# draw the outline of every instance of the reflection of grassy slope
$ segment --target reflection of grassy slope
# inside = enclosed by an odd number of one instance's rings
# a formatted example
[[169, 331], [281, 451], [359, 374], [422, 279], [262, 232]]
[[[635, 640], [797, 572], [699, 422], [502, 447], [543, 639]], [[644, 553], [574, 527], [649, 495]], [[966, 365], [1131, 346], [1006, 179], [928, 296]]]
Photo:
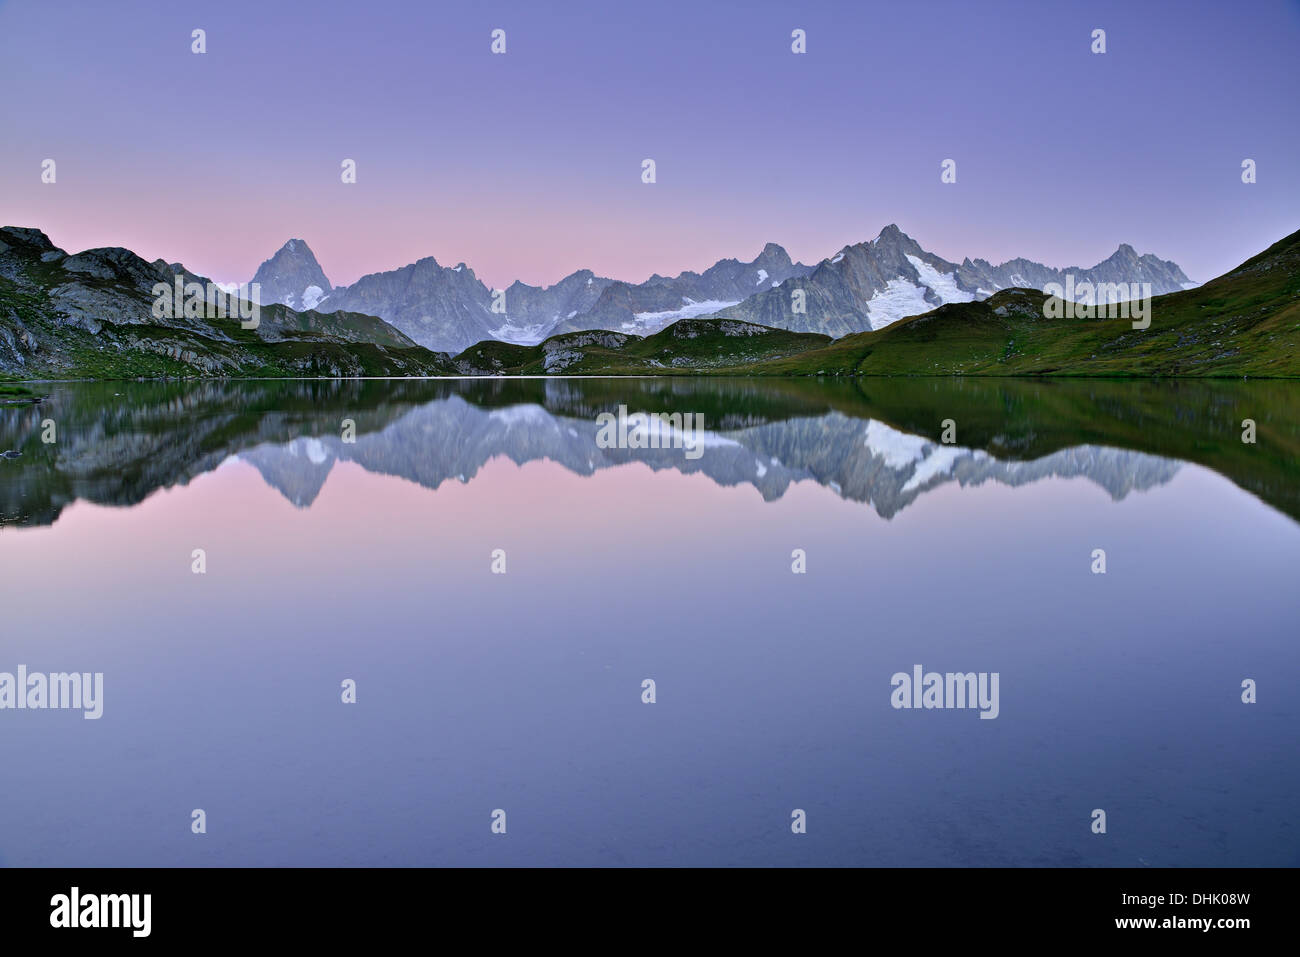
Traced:
[[590, 378], [560, 382], [535, 378], [451, 379], [443, 388], [444, 394], [455, 394], [480, 407], [493, 408], [526, 403], [539, 404], [558, 416], [588, 418], [625, 404], [631, 412], [691, 412], [704, 415], [708, 429], [733, 428], [792, 418], [819, 416], [838, 409], [851, 415], [865, 407], [859, 392], [847, 383], [826, 382], [805, 378], [760, 379], [752, 377], [642, 377]]
[[[727, 431], [791, 419], [814, 419], [832, 412], [859, 419], [878, 419], [897, 429], [939, 442], [944, 418], [955, 420], [957, 445], [985, 450], [1000, 460], [1028, 460], [1085, 444], [1112, 446], [1193, 462], [1214, 470], [1294, 518], [1300, 519], [1300, 384], [1285, 382], [902, 377], [843, 380], [683, 378], [412, 380], [312, 380], [86, 383], [54, 387], [41, 405], [0, 406], [0, 447], [22, 450], [23, 457], [5, 465], [0, 491], [0, 522], [48, 523], [77, 496], [122, 505], [137, 503], [156, 488], [185, 481], [215, 466], [227, 456], [265, 442], [283, 443], [299, 437], [339, 435], [344, 418], [354, 419], [359, 437], [380, 430], [422, 403], [454, 398], [486, 409], [533, 402], [558, 416], [589, 420], [624, 403], [633, 411], [702, 412], [708, 429]], [[55, 447], [40, 443], [40, 421], [47, 416], [57, 420], [60, 439]], [[1241, 420], [1257, 422], [1257, 445], [1241, 443]], [[429, 442], [452, 441], [452, 437], [430, 436]]]
[[[1192, 462], [1214, 470], [1292, 517], [1300, 519], [1300, 385], [1287, 382], [1232, 382], [1063, 380], [902, 378], [889, 380], [859, 379], [855, 383], [862, 393], [867, 414], [901, 430], [940, 441], [943, 418], [956, 421], [956, 444], [985, 450], [1001, 459], [1031, 459], [1080, 444], [1109, 445]], [[1243, 418], [1257, 422], [1257, 444], [1241, 442]]]
[[[134, 505], [158, 488], [186, 482], [216, 466], [228, 456], [265, 442], [284, 443], [300, 437], [340, 434], [344, 417], [354, 420], [358, 437], [377, 431], [412, 408], [434, 398], [429, 380], [290, 380], [83, 382], [52, 387], [47, 400], [33, 407], [0, 407], [0, 449], [15, 449], [23, 453], [0, 478], [0, 524], [52, 524], [64, 506], [80, 497], [107, 504]], [[54, 445], [41, 442], [41, 420], [48, 417], [57, 421], [59, 439]]]
[[[1226, 275], [1197, 288], [1154, 298], [1149, 329], [1134, 330], [1129, 319], [1043, 319], [1041, 293], [1006, 291], [982, 302], [949, 305], [893, 324], [881, 330], [844, 337], [830, 345], [789, 358], [759, 364], [747, 371], [766, 374], [971, 375], [1190, 376], [1300, 376], [1300, 232], [1295, 232]], [[1016, 301], [1031, 305], [1018, 311]]]
[[0, 404], [24, 403], [33, 401], [38, 397], [38, 393], [7, 376], [0, 375]]

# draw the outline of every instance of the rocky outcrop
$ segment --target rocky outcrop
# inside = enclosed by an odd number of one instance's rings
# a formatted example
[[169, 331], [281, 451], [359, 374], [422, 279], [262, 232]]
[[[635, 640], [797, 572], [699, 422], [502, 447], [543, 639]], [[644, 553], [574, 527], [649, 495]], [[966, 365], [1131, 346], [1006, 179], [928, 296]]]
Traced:
[[[227, 295], [219, 286], [179, 265], [159, 260], [149, 263], [126, 248], [95, 248], [68, 256], [38, 230], [8, 226], [0, 230], [0, 372], [57, 377], [80, 376], [100, 377], [271, 374], [320, 375], [437, 374], [450, 368], [446, 357], [427, 352], [377, 317], [341, 312], [296, 311], [280, 304], [260, 306], [255, 327], [243, 327], [252, 304]], [[194, 310], [180, 307], [160, 309], [153, 290], [160, 284], [173, 291], [178, 278], [182, 284], [200, 283], [205, 295]]]

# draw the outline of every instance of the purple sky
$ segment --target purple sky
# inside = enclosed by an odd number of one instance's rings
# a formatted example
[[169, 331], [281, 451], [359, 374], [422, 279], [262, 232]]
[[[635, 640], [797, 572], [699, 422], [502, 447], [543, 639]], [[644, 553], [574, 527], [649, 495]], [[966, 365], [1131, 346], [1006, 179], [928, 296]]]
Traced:
[[[940, 3], [552, 3], [312, 2], [119, 3], [0, 0], [0, 221], [42, 228], [65, 249], [119, 244], [223, 280], [245, 279], [290, 236], [307, 240], [335, 284], [432, 255], [447, 266], [465, 260], [489, 285], [554, 282], [578, 267], [629, 280], [705, 267], [721, 257], [753, 258], [767, 241], [780, 242], [796, 258], [811, 263], [892, 223], [947, 259], [1030, 257], [1054, 266], [1091, 266], [1123, 242], [1179, 263], [1196, 281], [1210, 279], [1300, 226], [1300, 2]], [[647, 156], [657, 162], [658, 183], [642, 184], [639, 164]], [[507, 31], [507, 54], [489, 53], [491, 30]], [[358, 163], [357, 185], [339, 182], [344, 157]], [[207, 30], [207, 54], [190, 53], [193, 28]], [[957, 160], [957, 184], [940, 183], [940, 163]], [[1089, 52], [1094, 28], [1106, 29], [1108, 53]], [[790, 32], [806, 29], [808, 53], [792, 54]], [[1245, 157], [1259, 164], [1256, 185], [1239, 180]], [[57, 184], [39, 181], [45, 158], [57, 161]]]

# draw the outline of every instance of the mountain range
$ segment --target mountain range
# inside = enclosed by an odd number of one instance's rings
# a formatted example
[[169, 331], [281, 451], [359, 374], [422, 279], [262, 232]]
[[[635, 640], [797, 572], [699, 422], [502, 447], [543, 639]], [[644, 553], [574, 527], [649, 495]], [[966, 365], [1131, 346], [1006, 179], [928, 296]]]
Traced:
[[[343, 310], [379, 316], [428, 349], [456, 353], [485, 339], [532, 345], [556, 334], [593, 329], [648, 336], [679, 319], [718, 315], [791, 331], [840, 336], [875, 329], [948, 303], [982, 300], [1007, 287], [1042, 288], [1072, 273], [1076, 282], [1149, 282], [1154, 296], [1194, 286], [1178, 265], [1123, 245], [1097, 266], [1056, 269], [1024, 258], [994, 266], [981, 258], [954, 264], [929, 252], [891, 223], [872, 241], [847, 246], [812, 267], [793, 261], [783, 247], [769, 242], [753, 260], [723, 259], [700, 273], [688, 271], [671, 278], [657, 275], [636, 284], [598, 276], [582, 269], [546, 288], [515, 281], [497, 296], [465, 263], [445, 268], [430, 256], [395, 270], [366, 275], [348, 287], [332, 287], [308, 245], [298, 238], [289, 241], [258, 269], [252, 281], [262, 283], [261, 301], [282, 303], [294, 309]], [[792, 305], [794, 290], [803, 290], [805, 308], [797, 312]]]
[[1222, 276], [1190, 289], [1154, 296], [1145, 306], [1145, 326], [1124, 315], [1079, 318], [1056, 315], [1043, 291], [1018, 287], [998, 290], [986, 299], [959, 300], [890, 322], [877, 329], [838, 336], [792, 331], [729, 316], [683, 319], [650, 336], [587, 332], [555, 335], [532, 347], [484, 340], [452, 359], [459, 374], [663, 375], [673, 373], [732, 375], [889, 376], [1011, 375], [1300, 377], [1300, 230]]
[[[929, 252], [891, 223], [872, 241], [848, 246], [818, 264], [806, 277], [796, 277], [721, 311], [717, 315], [793, 331], [812, 332], [838, 337], [883, 328], [908, 316], [921, 314], [943, 305], [984, 300], [1007, 288], [1044, 289], [1049, 282], [1064, 285], [1069, 274], [1077, 285], [1083, 282], [1150, 283], [1152, 296], [1176, 292], [1195, 286], [1175, 263], [1148, 254], [1139, 256], [1131, 246], [1123, 243], [1109, 258], [1092, 267], [1052, 268], [1020, 257], [996, 267], [985, 261], [967, 259], [956, 265]], [[803, 290], [804, 312], [793, 311], [794, 290]]]
[[[1051, 476], [1088, 478], [1116, 499], [1170, 480], [1182, 460], [1210, 467], [1289, 515], [1300, 516], [1300, 396], [1289, 383], [1028, 380], [1024, 378], [852, 380], [531, 378], [527, 379], [366, 379], [76, 383], [55, 386], [41, 403], [0, 406], [0, 482], [0, 526], [50, 524], [74, 500], [131, 506], [161, 488], [189, 482], [235, 455], [249, 462], [293, 504], [305, 508], [315, 500], [336, 462], [350, 462], [433, 489], [448, 481], [471, 482], [487, 462], [501, 455], [519, 464], [546, 459], [582, 476], [633, 463], [707, 476], [721, 486], [751, 485], [766, 501], [780, 498], [792, 484], [811, 480], [846, 499], [865, 503], [888, 519], [939, 486], [995, 482], [1013, 487]], [[676, 449], [607, 448], [597, 440], [599, 414], [622, 406], [637, 410], [693, 409], [703, 416], [705, 453], [695, 460]], [[1258, 447], [1240, 441], [1240, 419], [1262, 408]], [[957, 443], [944, 443], [942, 422], [959, 409]], [[44, 420], [60, 423], [57, 447], [41, 442]], [[340, 422], [355, 421], [356, 442], [341, 440]]]
[[[1058, 281], [1062, 273], [1023, 260], [997, 267], [978, 262], [949, 263], [928, 253], [894, 226], [872, 241], [845, 249], [809, 270], [771, 244], [751, 263], [725, 259], [708, 270], [631, 286], [580, 272], [547, 289], [515, 283], [504, 291], [527, 315], [492, 312], [492, 294], [463, 263], [448, 269], [429, 259], [340, 288], [330, 285], [305, 242], [294, 239], [261, 269], [263, 300], [273, 292], [298, 304], [262, 303], [259, 325], [246, 330], [236, 318], [159, 317], [151, 290], [174, 281], [199, 282], [219, 297], [227, 293], [177, 262], [148, 261], [116, 246], [68, 254], [36, 228], [0, 228], [0, 378], [311, 377], [498, 375], [885, 375], [1300, 376], [1300, 231], [1285, 238], [1230, 272], [1198, 287], [1175, 266], [1124, 246], [1095, 268], [1071, 272], [1077, 282], [1147, 282], [1155, 290], [1188, 284], [1191, 288], [1158, 294], [1145, 303], [1146, 325], [1131, 324], [1128, 317], [1088, 318], [1060, 315], [1038, 289], [989, 287], [1022, 280]], [[428, 350], [400, 325], [427, 337], [455, 327], [460, 341], [495, 321], [504, 323], [456, 354]], [[752, 281], [767, 287], [723, 309], [708, 308], [693, 296], [736, 296]], [[540, 342], [527, 343], [552, 324], [595, 327], [547, 334]], [[395, 302], [406, 303], [393, 324], [378, 316]], [[784, 312], [799, 291], [808, 310]], [[708, 315], [672, 317], [699, 309]], [[686, 305], [666, 310], [678, 296]]]

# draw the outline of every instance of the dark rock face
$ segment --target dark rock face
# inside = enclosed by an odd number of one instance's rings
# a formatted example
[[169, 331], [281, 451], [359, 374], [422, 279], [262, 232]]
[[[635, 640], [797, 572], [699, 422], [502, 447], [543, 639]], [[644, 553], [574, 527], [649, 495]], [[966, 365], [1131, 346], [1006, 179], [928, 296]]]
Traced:
[[702, 273], [685, 272], [674, 278], [655, 276], [638, 285], [612, 281], [589, 310], [567, 318], [554, 329], [556, 333], [596, 328], [650, 335], [679, 318], [713, 313], [774, 287], [789, 278], [808, 274], [811, 268], [792, 261], [786, 251], [776, 243], [768, 243], [752, 262], [744, 262], [734, 259], [723, 259]]
[[457, 352], [476, 342], [493, 337], [491, 331], [504, 323], [506, 316], [492, 312], [492, 293], [463, 262], [455, 267], [443, 267], [431, 256], [399, 269], [365, 276], [350, 286], [338, 288], [320, 308], [325, 311], [345, 310], [379, 316], [426, 348]]
[[702, 273], [686, 272], [676, 277], [654, 276], [638, 285], [596, 276], [590, 269], [578, 270], [551, 286], [534, 286], [516, 281], [496, 295], [464, 263], [444, 268], [431, 256], [399, 269], [367, 275], [349, 287], [338, 287], [316, 307], [321, 311], [346, 310], [379, 316], [427, 348], [455, 353], [487, 338], [533, 345], [552, 334], [597, 329], [645, 334], [657, 331], [678, 318], [715, 311], [793, 276], [805, 275], [810, 268], [791, 261], [785, 250], [770, 242], [751, 263], [726, 258]]
[[508, 323], [498, 328], [496, 337], [521, 343], [535, 342], [558, 331], [570, 317], [585, 314], [595, 306], [604, 291], [613, 284], [612, 280], [596, 276], [591, 270], [583, 269], [571, 274], [551, 287], [531, 286], [517, 281], [507, 288], [505, 299]]
[[1074, 267], [1056, 269], [1022, 258], [1016, 259], [995, 267], [983, 260], [964, 260], [958, 270], [958, 278], [966, 285], [988, 293], [996, 292], [1003, 288], [1022, 287], [1041, 289], [1049, 283], [1064, 284], [1066, 275], [1073, 275], [1076, 283], [1151, 283], [1153, 296], [1178, 291], [1194, 285], [1174, 262], [1162, 260], [1151, 254], [1138, 255], [1131, 245], [1121, 244], [1111, 256], [1092, 268]]
[[316, 308], [332, 293], [332, 287], [307, 243], [299, 239], [291, 239], [268, 260], [261, 264], [252, 281], [260, 286], [259, 302], [264, 304], [281, 303], [299, 311]]
[[[445, 370], [445, 358], [426, 353], [395, 329], [373, 316], [336, 313], [298, 312], [279, 304], [260, 305], [256, 328], [241, 328], [242, 313], [253, 314], [247, 300], [243, 310], [213, 283], [180, 265], [159, 260], [149, 263], [123, 247], [97, 248], [68, 256], [38, 230], [8, 227], [0, 230], [0, 372], [52, 375], [235, 375], [274, 370], [306, 375], [355, 375], [380, 372], [419, 374]], [[173, 290], [178, 279], [184, 284], [197, 283], [204, 287], [205, 302], [197, 315], [187, 315], [183, 306], [157, 311], [153, 287], [162, 284]], [[359, 359], [357, 349], [365, 349], [366, 361]], [[400, 357], [385, 350], [404, 350]]]
[[1092, 268], [1055, 269], [1027, 259], [1015, 259], [996, 267], [981, 259], [954, 264], [926, 250], [892, 223], [872, 241], [848, 246], [813, 267], [794, 262], [781, 246], [769, 242], [752, 262], [724, 258], [702, 273], [687, 271], [675, 277], [653, 276], [639, 284], [598, 277], [590, 270], [578, 270], [548, 288], [515, 282], [496, 295], [463, 263], [443, 268], [432, 256], [395, 270], [367, 275], [350, 286], [331, 289], [305, 242], [292, 240], [258, 270], [263, 302], [282, 302], [300, 310], [309, 299], [319, 311], [343, 310], [379, 316], [427, 348], [455, 353], [487, 339], [534, 345], [550, 335], [595, 329], [649, 335], [682, 318], [718, 315], [790, 330], [839, 336], [874, 328], [949, 303], [984, 299], [1006, 287], [1041, 288], [1070, 274], [1079, 282], [1151, 282], [1153, 296], [1186, 288], [1191, 283], [1177, 265], [1123, 245], [1108, 259]]

